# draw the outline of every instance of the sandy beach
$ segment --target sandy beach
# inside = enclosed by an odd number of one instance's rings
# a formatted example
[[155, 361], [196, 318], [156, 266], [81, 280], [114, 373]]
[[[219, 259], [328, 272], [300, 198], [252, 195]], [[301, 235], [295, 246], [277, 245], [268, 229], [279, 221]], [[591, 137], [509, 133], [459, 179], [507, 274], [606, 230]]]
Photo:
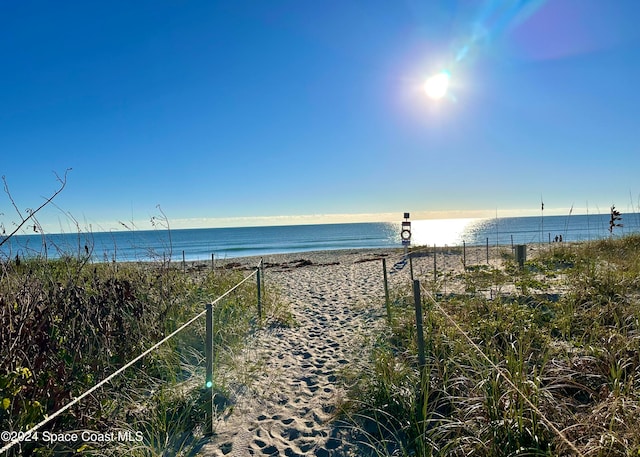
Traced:
[[[340, 374], [342, 369], [366, 369], [371, 339], [385, 324], [385, 307], [382, 260], [386, 258], [387, 270], [397, 270], [388, 275], [390, 288], [410, 283], [410, 264], [402, 262], [404, 252], [399, 249], [370, 250], [323, 251], [264, 256], [266, 287], [275, 287], [289, 306], [296, 324], [291, 327], [271, 327], [259, 330], [248, 340], [234, 373], [222, 374], [233, 388], [233, 407], [215, 421], [215, 436], [202, 450], [202, 456], [240, 456], [253, 455], [276, 456], [339, 456], [364, 455], [366, 450], [348, 426], [335, 419], [337, 408], [345, 393]], [[463, 249], [452, 248], [436, 252], [437, 268], [442, 278], [452, 277], [448, 290], [454, 291], [463, 287], [454, 280], [455, 272], [463, 271]], [[433, 277], [433, 252], [425, 250], [412, 260], [414, 275], [421, 278]], [[466, 266], [486, 263], [486, 250], [485, 246], [466, 249]], [[237, 268], [251, 268], [259, 262], [259, 258], [249, 257], [220, 261], [220, 267]], [[489, 247], [489, 264], [501, 264], [500, 253], [508, 248]], [[251, 375], [239, 378], [237, 370]]]

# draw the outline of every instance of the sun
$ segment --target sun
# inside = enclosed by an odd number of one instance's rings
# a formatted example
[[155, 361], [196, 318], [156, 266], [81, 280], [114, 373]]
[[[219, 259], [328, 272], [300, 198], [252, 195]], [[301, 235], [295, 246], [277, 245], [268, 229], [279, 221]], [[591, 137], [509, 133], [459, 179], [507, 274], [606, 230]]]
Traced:
[[444, 70], [426, 80], [424, 84], [424, 89], [426, 93], [430, 98], [435, 99], [439, 99], [443, 97], [447, 94], [448, 86], [449, 86], [450, 74], [448, 71]]

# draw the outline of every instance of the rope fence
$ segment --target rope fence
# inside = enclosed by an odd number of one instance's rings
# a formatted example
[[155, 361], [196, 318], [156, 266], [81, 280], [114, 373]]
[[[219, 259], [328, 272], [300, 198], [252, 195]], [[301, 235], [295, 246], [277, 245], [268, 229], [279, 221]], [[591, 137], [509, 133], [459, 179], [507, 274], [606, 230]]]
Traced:
[[210, 432], [213, 425], [212, 415], [213, 397], [212, 385], [213, 374], [212, 351], [213, 342], [212, 321], [212, 312], [213, 306], [229, 295], [254, 276], [257, 276], [258, 296], [258, 317], [262, 318], [261, 299], [261, 272], [263, 265], [262, 259], [258, 266], [249, 274], [227, 291], [213, 301], [206, 304], [205, 310], [201, 312], [186, 322], [177, 329], [104, 379], [47, 417], [27, 431], [19, 433], [17, 438], [10, 441], [0, 449], [0, 455], [22, 441], [21, 437], [29, 436], [36, 432], [42, 427], [78, 403], [104, 385], [108, 383], [140, 360], [161, 346], [203, 316], [207, 315], [206, 352], [207, 363], [206, 386], [208, 390], [207, 400], [211, 402], [211, 408], [206, 409], [208, 413], [207, 426]]
[[[418, 289], [416, 308], [416, 314], [420, 306], [420, 297], [419, 292], [422, 291], [425, 295], [442, 314], [456, 329], [464, 338], [479, 356], [486, 360], [491, 366], [521, 397], [524, 401], [557, 436], [578, 456], [583, 457], [583, 455], [577, 447], [568, 439], [564, 433], [560, 430], [544, 415], [540, 409], [533, 404], [526, 394], [522, 392], [504, 371], [493, 362], [450, 315], [446, 312], [429, 292], [420, 284], [418, 280], [414, 280], [414, 290]], [[424, 340], [422, 346], [424, 352]], [[420, 337], [420, 331], [417, 336]], [[424, 361], [424, 353], [422, 357]]]
[[[425, 344], [423, 330], [423, 314], [421, 293], [425, 296], [456, 330], [482, 359], [488, 363], [540, 418], [549, 428], [556, 435], [579, 457], [584, 457], [579, 449], [558, 429], [511, 379], [507, 373], [492, 361], [455, 320], [437, 301], [432, 295], [418, 280], [414, 279], [413, 258], [422, 257], [432, 251], [433, 256], [434, 280], [437, 273], [437, 259], [438, 248], [434, 245], [412, 250], [401, 256], [391, 269], [387, 269], [387, 259], [382, 258], [382, 263], [386, 313], [388, 322], [392, 323], [392, 313], [389, 290], [388, 274], [399, 273], [408, 263], [410, 271], [415, 310], [418, 359], [421, 370], [426, 366]], [[220, 296], [205, 305], [205, 309], [187, 321], [174, 331], [111, 374], [35, 425], [20, 436], [29, 436], [106, 384], [201, 318], [206, 315], [206, 327], [205, 346], [206, 368], [205, 383], [207, 403], [206, 407], [207, 413], [205, 431], [210, 434], [213, 430], [213, 307], [255, 276], [257, 288], [257, 315], [261, 321], [263, 312], [262, 303], [264, 274], [262, 258], [254, 270]], [[18, 437], [0, 448], [1, 455], [23, 440]], [[466, 246], [464, 242], [462, 246], [456, 246], [456, 250], [461, 251], [463, 265], [466, 269]], [[488, 238], [485, 246], [475, 246], [476, 249], [486, 248], [486, 260], [489, 264], [489, 243]], [[215, 265], [213, 255], [211, 259], [212, 269]], [[185, 267], [185, 261], [183, 256], [183, 270]]]
[[[544, 414], [510, 378], [507, 373], [492, 361], [462, 328], [458, 323], [437, 301], [433, 296], [414, 276], [412, 267], [410, 271], [416, 322], [416, 333], [418, 357], [418, 362], [422, 372], [426, 364], [425, 343], [423, 329], [423, 314], [421, 292], [457, 331], [481, 358], [487, 362], [523, 400], [540, 418], [545, 425], [568, 446], [575, 455], [583, 457], [584, 455], [567, 437], [564, 433], [555, 426]], [[382, 259], [384, 291], [385, 295], [385, 305], [388, 323], [391, 323], [392, 319], [388, 285], [386, 259]], [[437, 251], [435, 246], [418, 249], [403, 255], [399, 263], [407, 260], [411, 261], [412, 255], [417, 252], [423, 252], [433, 249], [434, 261], [434, 275], [437, 268], [435, 259]], [[489, 246], [487, 242], [487, 263], [488, 259]], [[392, 273], [400, 270], [391, 269]], [[463, 246], [463, 256], [465, 255]]]
[[[514, 244], [512, 239], [510, 244], [491, 244], [487, 237], [485, 243], [468, 245], [464, 239], [461, 245], [447, 246], [449, 245], [439, 246], [435, 245], [429, 246], [422, 246], [416, 249], [408, 250], [406, 253], [399, 256], [397, 261], [389, 271], [391, 275], [401, 270], [408, 264], [410, 265], [413, 258], [425, 256], [430, 254], [434, 256], [434, 270], [437, 270], [437, 254], [445, 255], [451, 252], [460, 252], [462, 255], [462, 263], [465, 268], [471, 265], [490, 264], [491, 254], [491, 249], [500, 250], [509, 249], [515, 254], [519, 246], [526, 246], [526, 244]], [[475, 264], [471, 257], [466, 254], [468, 249], [473, 251], [475, 255]], [[481, 250], [485, 252], [481, 256]], [[537, 245], [541, 243], [533, 243]]]
[[[408, 265], [412, 282], [414, 278], [414, 271], [413, 260], [416, 258], [425, 257], [431, 255], [433, 258], [433, 279], [434, 283], [438, 280], [438, 276], [444, 271], [447, 272], [446, 261], [444, 268], [438, 269], [438, 258], [445, 256], [453, 252], [461, 254], [462, 258], [462, 266], [463, 270], [482, 263], [478, 257], [479, 251], [485, 250], [486, 266], [491, 264], [490, 245], [487, 238], [487, 243], [484, 245], [467, 246], [463, 240], [463, 246], [423, 246], [409, 251], [395, 258], [399, 259], [387, 270], [387, 259], [382, 259], [382, 265], [384, 277], [385, 303], [388, 319], [391, 320], [391, 311], [389, 299], [388, 275], [394, 275], [400, 272]], [[526, 245], [516, 245], [511, 248], [517, 262], [521, 264], [526, 256]], [[468, 248], [475, 251], [476, 259], [476, 264], [468, 262], [467, 251]], [[496, 249], [503, 249], [507, 246], [495, 246]]]

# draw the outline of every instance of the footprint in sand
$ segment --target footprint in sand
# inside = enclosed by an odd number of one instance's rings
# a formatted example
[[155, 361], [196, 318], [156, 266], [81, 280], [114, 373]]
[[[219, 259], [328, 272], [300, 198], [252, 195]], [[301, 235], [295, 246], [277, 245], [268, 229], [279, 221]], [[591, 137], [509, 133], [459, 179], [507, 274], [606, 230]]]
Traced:
[[381, 302], [382, 289], [371, 286], [380, 281], [378, 269], [366, 268], [367, 264], [352, 265], [356, 254], [339, 254], [341, 264], [313, 269], [300, 268], [282, 272], [273, 272], [265, 279], [280, 284], [282, 293], [288, 297], [297, 326], [289, 329], [264, 329], [257, 332], [251, 346], [252, 362], [259, 361], [264, 364], [263, 376], [244, 386], [232, 413], [215, 424], [216, 432], [210, 443], [203, 448], [200, 456], [248, 456], [333, 457], [362, 454], [356, 444], [344, 440], [348, 433], [330, 422], [336, 412], [338, 398], [344, 394], [339, 383], [339, 370], [346, 365], [360, 361], [362, 348], [353, 344], [353, 335], [363, 331], [375, 331], [377, 321], [384, 325], [383, 309], [373, 313], [371, 308], [352, 308], [356, 295], [361, 302], [371, 293], [377, 302]]

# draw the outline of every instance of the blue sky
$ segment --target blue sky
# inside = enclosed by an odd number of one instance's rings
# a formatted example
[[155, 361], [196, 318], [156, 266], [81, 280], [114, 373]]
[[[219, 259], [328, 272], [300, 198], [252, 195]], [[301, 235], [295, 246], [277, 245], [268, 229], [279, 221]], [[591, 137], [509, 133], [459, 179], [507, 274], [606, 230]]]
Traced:
[[[539, 214], [542, 195], [546, 213], [607, 212], [612, 203], [624, 211], [639, 205], [640, 133], [638, 125], [640, 66], [640, 3], [634, 0], [555, 0], [237, 1], [133, 1], [0, 2], [0, 168], [20, 209], [38, 206], [56, 187], [55, 176], [70, 168], [67, 187], [39, 220], [50, 231], [68, 230], [70, 212], [81, 224], [107, 230], [119, 227], [119, 221], [133, 221], [142, 228], [160, 207], [176, 227], [398, 219], [408, 210], [416, 217]], [[445, 99], [429, 100], [422, 87], [425, 79], [446, 67], [451, 73], [450, 90]], [[7, 228], [18, 218], [5, 195], [0, 196], [0, 220]]]

